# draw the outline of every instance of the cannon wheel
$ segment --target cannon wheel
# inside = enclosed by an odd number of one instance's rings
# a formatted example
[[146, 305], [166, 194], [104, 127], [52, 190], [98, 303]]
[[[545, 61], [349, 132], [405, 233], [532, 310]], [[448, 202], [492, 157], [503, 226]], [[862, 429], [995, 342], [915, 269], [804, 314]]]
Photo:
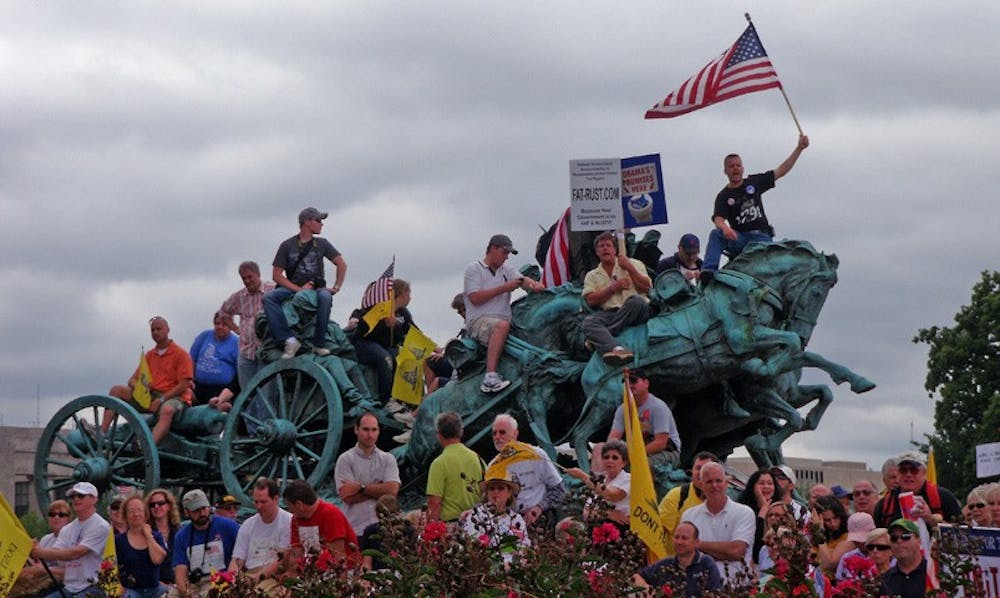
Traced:
[[[156, 488], [160, 480], [160, 462], [150, 429], [145, 420], [133, 407], [116, 398], [102, 395], [88, 395], [74, 399], [60, 409], [49, 422], [41, 435], [35, 455], [35, 485], [38, 504], [44, 511], [52, 500], [59, 498], [76, 482], [85, 481], [93, 483], [102, 493], [114, 486], [131, 486], [145, 490]], [[106, 433], [100, 430], [102, 412], [100, 408], [112, 408], [118, 415]]]
[[[253, 483], [262, 475], [278, 481], [282, 491], [289, 480], [305, 479], [314, 487], [319, 486], [328, 476], [334, 465], [342, 437], [343, 407], [339, 390], [331, 375], [311, 357], [297, 357], [272, 363], [257, 373], [234, 403], [227, 420], [220, 449], [220, 466], [226, 490], [247, 505], [252, 504], [251, 492]], [[256, 398], [263, 407], [262, 415], [255, 415], [251, 404]]]

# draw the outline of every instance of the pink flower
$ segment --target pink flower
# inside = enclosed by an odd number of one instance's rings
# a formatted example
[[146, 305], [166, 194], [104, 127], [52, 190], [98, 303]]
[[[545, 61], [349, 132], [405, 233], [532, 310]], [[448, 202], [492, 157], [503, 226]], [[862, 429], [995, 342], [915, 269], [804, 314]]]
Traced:
[[877, 573], [875, 564], [872, 560], [860, 554], [856, 554], [846, 558], [844, 563], [847, 570], [856, 575], [866, 577], [875, 575]]
[[783, 578], [789, 572], [790, 568], [790, 564], [788, 560], [783, 558], [779, 558], [775, 564], [775, 573], [779, 578]]
[[620, 537], [620, 533], [617, 527], [613, 523], [607, 522], [596, 528], [595, 527], [592, 533], [592, 540], [595, 545], [617, 541]]
[[422, 538], [427, 542], [432, 542], [443, 538], [447, 532], [447, 527], [445, 523], [440, 521], [428, 522], [423, 531]]
[[661, 589], [661, 593], [662, 592], [664, 597], [671, 598], [673, 595], [673, 589], [672, 587], [668, 585], [664, 585]]
[[484, 547], [488, 547], [490, 544], [490, 539], [488, 535], [487, 534], [483, 534], [478, 537], [480, 544]]

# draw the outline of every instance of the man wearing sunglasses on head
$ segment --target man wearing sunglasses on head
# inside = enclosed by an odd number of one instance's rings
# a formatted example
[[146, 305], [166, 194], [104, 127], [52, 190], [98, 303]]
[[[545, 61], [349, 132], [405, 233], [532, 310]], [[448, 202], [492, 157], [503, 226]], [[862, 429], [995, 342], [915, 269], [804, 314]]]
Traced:
[[921, 598], [925, 596], [926, 582], [926, 561], [921, 551], [921, 543], [917, 524], [907, 519], [900, 518], [892, 522], [889, 526], [889, 537], [891, 544], [891, 551], [896, 560], [896, 564], [883, 575], [880, 595], [891, 596], [898, 596], [902, 598]]
[[91, 593], [101, 593], [93, 581], [97, 579], [104, 548], [111, 528], [110, 524], [95, 512], [99, 495], [95, 486], [88, 482], [77, 482], [67, 494], [77, 518], [62, 528], [53, 546], [49, 548], [42, 548], [36, 541], [30, 553], [32, 558], [50, 561], [60, 561], [65, 569], [64, 580], [64, 589], [49, 594], [46, 598], [81, 598]]
[[[962, 515], [960, 503], [951, 491], [926, 480], [926, 463], [924, 455], [916, 451], [905, 451], [897, 457], [898, 481], [899, 487], [884, 497], [875, 508], [874, 518], [877, 525], [884, 527], [901, 516], [908, 516], [912, 519], [924, 519], [929, 528], [942, 521], [957, 523], [961, 521]], [[914, 502], [910, 513], [903, 513], [900, 507], [899, 494], [912, 491]]]

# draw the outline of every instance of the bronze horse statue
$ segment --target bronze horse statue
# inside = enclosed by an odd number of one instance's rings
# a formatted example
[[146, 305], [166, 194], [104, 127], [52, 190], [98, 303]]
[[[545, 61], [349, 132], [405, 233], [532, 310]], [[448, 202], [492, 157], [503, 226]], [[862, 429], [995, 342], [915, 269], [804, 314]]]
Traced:
[[[849, 381], [854, 392], [864, 392], [875, 385], [840, 365], [804, 350], [830, 288], [836, 283], [837, 257], [818, 252], [806, 241], [786, 241], [778, 243], [753, 244], [728, 264], [704, 290], [691, 287], [672, 271], [657, 277], [651, 299], [659, 313], [645, 324], [627, 329], [618, 337], [636, 353], [631, 367], [642, 367], [650, 377], [652, 392], [667, 402], [677, 419], [683, 447], [682, 463], [694, 452], [709, 447], [723, 456], [749, 439], [754, 458], [766, 462], [780, 460], [780, 442], [796, 431], [814, 429], [833, 395], [825, 385], [798, 385], [803, 366], [824, 369], [836, 382]], [[473, 429], [488, 430], [492, 414], [508, 411], [529, 423], [530, 436], [554, 458], [556, 443], [569, 440], [582, 467], [588, 466], [588, 442], [603, 439], [622, 396], [621, 370], [609, 367], [584, 347], [579, 323], [589, 310], [581, 299], [579, 288], [568, 284], [524, 297], [514, 304], [513, 326], [500, 367], [506, 378], [519, 381], [498, 395], [481, 395], [476, 387], [481, 369], [480, 348], [469, 341], [448, 345], [449, 357], [460, 361], [461, 379], [424, 398], [410, 446], [401, 452], [412, 465], [424, 468], [437, 449], [433, 421], [438, 412], [454, 409], [462, 413]], [[804, 419], [797, 410], [812, 401], [819, 402]], [[482, 432], [468, 444], [488, 446]]]

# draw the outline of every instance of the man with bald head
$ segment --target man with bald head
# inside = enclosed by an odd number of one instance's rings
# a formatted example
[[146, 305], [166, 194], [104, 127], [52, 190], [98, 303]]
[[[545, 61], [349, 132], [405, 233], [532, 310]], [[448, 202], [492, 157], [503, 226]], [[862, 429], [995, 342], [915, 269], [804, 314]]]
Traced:
[[522, 442], [518, 440], [518, 421], [508, 414], [499, 414], [494, 420], [492, 427], [493, 443], [498, 452], [487, 468], [486, 478], [490, 479], [494, 473], [502, 476], [506, 472], [513, 475], [520, 485], [520, 491], [516, 497], [514, 507], [522, 516], [527, 524], [531, 525], [545, 514], [551, 515], [548, 520], [553, 523], [559, 519], [554, 515], [566, 492], [562, 479], [549, 457], [541, 448]]
[[711, 462], [701, 466], [700, 477], [703, 491], [705, 496], [704, 503], [687, 511], [682, 515], [681, 520], [693, 523], [699, 531], [701, 550], [715, 559], [721, 575], [732, 581], [737, 580], [740, 573], [751, 568], [750, 554], [754, 541], [756, 526], [756, 515], [750, 507], [736, 502], [727, 496], [728, 481], [723, 467], [720, 463]]
[[[155, 345], [145, 356], [150, 372], [150, 381], [140, 380], [140, 367], [136, 369], [126, 385], [117, 385], [111, 388], [108, 394], [134, 406], [141, 412], [156, 414], [156, 422], [152, 431], [153, 441], [158, 444], [169, 431], [172, 420], [184, 409], [191, 405], [192, 397], [191, 384], [193, 377], [193, 363], [187, 351], [182, 348], [169, 338], [170, 327], [167, 321], [162, 316], [155, 316], [149, 320], [151, 337]], [[147, 384], [152, 400], [148, 408], [141, 405], [134, 399], [134, 392], [138, 384]], [[116, 415], [112, 410], [105, 409], [101, 429], [106, 432]]]

